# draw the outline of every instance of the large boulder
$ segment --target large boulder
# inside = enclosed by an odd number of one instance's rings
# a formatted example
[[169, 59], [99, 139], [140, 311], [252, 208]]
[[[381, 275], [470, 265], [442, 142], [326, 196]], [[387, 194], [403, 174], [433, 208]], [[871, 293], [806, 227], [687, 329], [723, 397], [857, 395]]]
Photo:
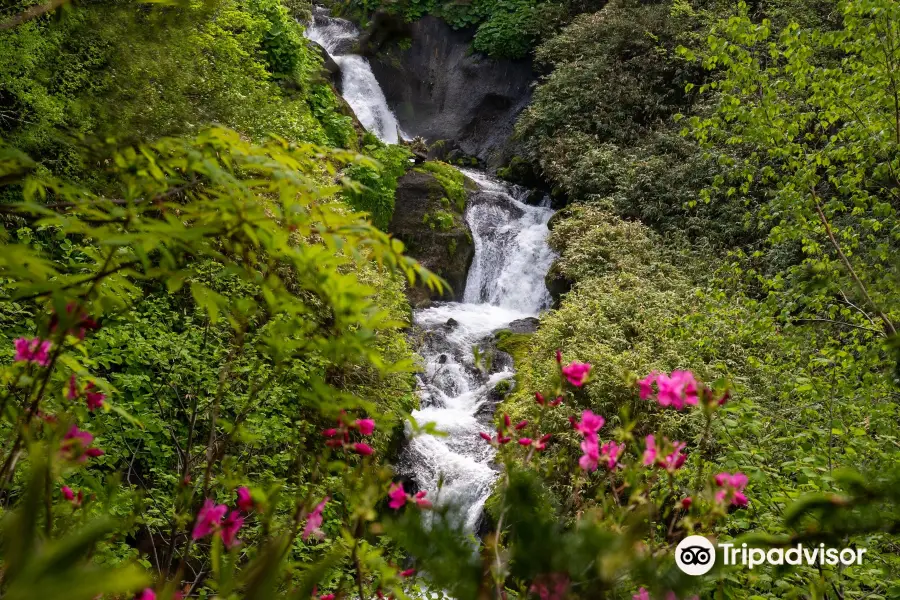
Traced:
[[[386, 43], [387, 36], [374, 30], [366, 34], [370, 65], [404, 131], [411, 136], [420, 136], [432, 143], [441, 139], [457, 148], [464, 154], [477, 157], [490, 168], [497, 168], [507, 163], [516, 154], [514, 145], [510, 140], [517, 117], [530, 101], [535, 74], [530, 60], [515, 61], [492, 59], [471, 50], [472, 30], [454, 30], [437, 17], [427, 16], [410, 25], [403, 33], [403, 43]], [[373, 24], [369, 29], [379, 29]]]
[[[389, 231], [406, 245], [407, 253], [418, 260], [425, 267], [443, 277], [452, 289], [439, 298], [447, 300], [461, 300], [465, 289], [467, 274], [475, 251], [472, 237], [461, 210], [451, 202], [443, 185], [434, 174], [414, 169], [408, 172], [399, 179], [395, 197], [395, 207]], [[409, 291], [410, 301], [414, 307], [424, 307], [436, 296], [423, 286], [417, 286]]]

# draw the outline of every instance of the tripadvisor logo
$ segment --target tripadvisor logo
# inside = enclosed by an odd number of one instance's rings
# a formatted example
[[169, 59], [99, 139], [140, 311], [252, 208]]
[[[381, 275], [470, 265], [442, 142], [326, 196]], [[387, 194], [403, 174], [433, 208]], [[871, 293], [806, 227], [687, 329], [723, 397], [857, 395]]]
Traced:
[[676, 563], [683, 572], [689, 575], [699, 576], [709, 572], [716, 562], [717, 551], [721, 556], [723, 565], [728, 566], [741, 565], [751, 569], [761, 565], [836, 565], [841, 564], [846, 566], [862, 564], [862, 557], [868, 550], [864, 548], [828, 548], [823, 544], [807, 548], [801, 544], [787, 548], [772, 548], [768, 550], [748, 547], [746, 543], [737, 546], [732, 543], [722, 543], [715, 546], [705, 536], [691, 535], [682, 540], [676, 548], [675, 555]]

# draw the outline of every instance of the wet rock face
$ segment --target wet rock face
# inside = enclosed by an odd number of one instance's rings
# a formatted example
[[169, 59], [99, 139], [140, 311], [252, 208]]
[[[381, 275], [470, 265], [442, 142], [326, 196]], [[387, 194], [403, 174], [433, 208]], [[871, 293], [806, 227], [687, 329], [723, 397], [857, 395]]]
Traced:
[[[410, 136], [421, 136], [430, 142], [445, 140], [465, 154], [477, 157], [490, 168], [496, 168], [508, 162], [515, 152], [510, 139], [517, 116], [528, 105], [535, 76], [530, 61], [495, 60], [471, 51], [472, 31], [455, 31], [438, 18], [427, 16], [408, 26], [403, 33], [411, 43], [397, 44], [395, 38], [376, 47], [369, 45], [371, 67], [404, 131]], [[385, 36], [372, 32], [369, 39], [385, 40]]]
[[[474, 246], [470, 231], [462, 216], [448, 206], [445, 190], [435, 176], [429, 173], [412, 170], [399, 179], [395, 197], [395, 207], [389, 231], [406, 245], [408, 254], [416, 259], [424, 266], [444, 278], [453, 290], [442, 298], [460, 300], [465, 290], [468, 270], [474, 254]], [[411, 305], [415, 307], [427, 306], [433, 294], [426, 288], [418, 286], [409, 291]]]

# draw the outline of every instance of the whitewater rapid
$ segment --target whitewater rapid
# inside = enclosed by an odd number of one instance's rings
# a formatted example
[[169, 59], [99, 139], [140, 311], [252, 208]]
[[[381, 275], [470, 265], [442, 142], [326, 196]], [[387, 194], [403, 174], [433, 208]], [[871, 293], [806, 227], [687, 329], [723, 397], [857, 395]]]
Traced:
[[[396, 465], [398, 473], [412, 479], [438, 507], [446, 507], [470, 533], [476, 531], [488, 496], [498, 473], [492, 462], [496, 451], [479, 436], [480, 431], [492, 431], [493, 411], [499, 395], [491, 393], [499, 382], [514, 377], [511, 361], [498, 355], [489, 363], [476, 364], [474, 347], [490, 352], [494, 333], [517, 321], [536, 316], [548, 307], [551, 299], [543, 280], [555, 256], [547, 244], [547, 224], [553, 213], [547, 200], [540, 207], [525, 203], [529, 190], [503, 182], [475, 169], [460, 169], [478, 188], [469, 194], [465, 218], [471, 230], [475, 251], [462, 302], [443, 302], [414, 312], [415, 339], [421, 340], [417, 350], [425, 364], [418, 378], [420, 408], [411, 414], [420, 426], [430, 422], [447, 436], [420, 435], [411, 436]], [[317, 8], [306, 35], [321, 44], [342, 70], [342, 93], [364, 126], [385, 142], [395, 143], [404, 136], [366, 59], [349, 52], [360, 32], [349, 21], [329, 17], [327, 11]]]

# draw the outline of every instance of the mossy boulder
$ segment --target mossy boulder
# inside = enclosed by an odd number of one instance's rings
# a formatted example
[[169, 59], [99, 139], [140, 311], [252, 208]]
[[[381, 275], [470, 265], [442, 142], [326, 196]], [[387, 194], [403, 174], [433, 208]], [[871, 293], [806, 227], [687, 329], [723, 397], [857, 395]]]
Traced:
[[474, 255], [474, 246], [469, 228], [464, 218], [467, 184], [464, 176], [455, 169], [442, 163], [429, 162], [408, 172], [398, 180], [393, 217], [388, 230], [405, 244], [409, 255], [415, 258], [424, 266], [444, 278], [451, 287], [444, 295], [437, 296], [428, 289], [418, 286], [410, 289], [408, 293], [411, 304], [415, 307], [426, 306], [432, 299], [461, 300], [464, 292], [468, 270]]

